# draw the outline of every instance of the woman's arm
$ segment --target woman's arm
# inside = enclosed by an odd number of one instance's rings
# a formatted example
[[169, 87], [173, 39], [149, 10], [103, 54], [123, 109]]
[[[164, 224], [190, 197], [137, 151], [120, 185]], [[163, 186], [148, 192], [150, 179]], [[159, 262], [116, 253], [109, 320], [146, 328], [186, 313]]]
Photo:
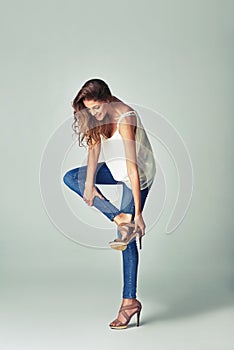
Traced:
[[95, 196], [99, 196], [102, 199], [104, 199], [102, 195], [98, 192], [94, 184], [94, 177], [99, 157], [100, 153], [101, 145], [100, 143], [96, 144], [93, 148], [89, 147], [88, 152], [87, 170], [85, 186], [84, 192], [83, 199], [89, 206], [93, 206], [93, 201]]
[[145, 225], [144, 221], [142, 217], [141, 200], [140, 191], [140, 183], [136, 155], [135, 133], [136, 123], [136, 119], [131, 116], [124, 118], [124, 122], [119, 123], [119, 132], [123, 139], [125, 151], [126, 159], [127, 170], [128, 174], [131, 184], [133, 195], [135, 207], [135, 215], [134, 219], [135, 223], [135, 230], [139, 228], [141, 229], [143, 236], [145, 233]]

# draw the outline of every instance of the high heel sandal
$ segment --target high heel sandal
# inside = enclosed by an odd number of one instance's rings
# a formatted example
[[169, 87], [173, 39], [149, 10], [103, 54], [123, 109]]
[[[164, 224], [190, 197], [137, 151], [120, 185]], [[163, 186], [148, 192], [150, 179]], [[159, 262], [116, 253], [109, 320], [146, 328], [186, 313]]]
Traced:
[[[136, 326], [138, 327], [140, 323], [140, 315], [142, 308], [142, 306], [140, 302], [136, 299], [133, 303], [128, 305], [122, 306], [121, 307], [119, 311], [124, 317], [126, 321], [124, 322], [119, 321], [118, 318], [113, 321], [109, 324], [110, 328], [115, 329], [126, 329], [131, 319], [135, 314], [137, 315], [137, 319]], [[126, 310], [130, 310], [133, 309], [137, 309], [130, 315], [129, 316], [126, 312]]]
[[121, 234], [122, 238], [124, 236], [126, 236], [122, 239], [117, 238], [113, 241], [109, 242], [110, 247], [113, 249], [122, 251], [126, 249], [128, 244], [136, 237], [138, 237], [139, 241], [139, 248], [142, 249], [142, 233], [140, 229], [135, 232], [133, 232], [135, 227], [135, 224], [129, 223], [122, 223], [118, 225], [118, 229]]

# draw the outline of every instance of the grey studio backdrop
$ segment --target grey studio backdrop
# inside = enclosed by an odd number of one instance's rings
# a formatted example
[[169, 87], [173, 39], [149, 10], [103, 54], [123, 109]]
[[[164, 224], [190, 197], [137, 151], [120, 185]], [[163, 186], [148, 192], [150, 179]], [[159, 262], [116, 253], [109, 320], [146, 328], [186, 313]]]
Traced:
[[[1, 151], [1, 273], [0, 347], [4, 350], [79, 349], [173, 349], [188, 350], [199, 349], [226, 350], [233, 349], [234, 343], [232, 328], [234, 310], [233, 283], [233, 231], [232, 226], [233, 204], [232, 189], [233, 125], [232, 121], [233, 93], [232, 69], [233, 51], [231, 36], [233, 17], [233, 1], [154, 1], [134, 2], [90, 1], [48, 1], [28, 1], [3, 3], [1, 11]], [[181, 135], [189, 150], [194, 170], [194, 187], [191, 205], [181, 225], [170, 235], [165, 235], [165, 224], [175, 190], [172, 180], [165, 214], [143, 240], [143, 249], [140, 253], [138, 296], [143, 304], [142, 324], [140, 328], [131, 327], [125, 331], [111, 331], [107, 325], [115, 317], [120, 304], [122, 284], [121, 255], [116, 251], [87, 248], [65, 237], [52, 223], [45, 210], [41, 197], [39, 181], [40, 163], [46, 143], [60, 124], [72, 114], [70, 103], [83, 83], [94, 76], [107, 81], [113, 93], [122, 100], [145, 106], [164, 115]], [[172, 175], [175, 170], [169, 162], [166, 168]], [[148, 212], [154, 210], [148, 205]]]

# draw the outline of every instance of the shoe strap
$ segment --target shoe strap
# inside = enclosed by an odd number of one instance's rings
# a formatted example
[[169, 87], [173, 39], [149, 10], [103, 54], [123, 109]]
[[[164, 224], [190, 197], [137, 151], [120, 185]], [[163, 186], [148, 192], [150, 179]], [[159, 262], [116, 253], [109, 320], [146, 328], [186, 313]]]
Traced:
[[124, 326], [127, 324], [134, 314], [130, 315], [127, 314], [125, 310], [132, 310], [136, 309], [134, 313], [138, 312], [140, 311], [142, 307], [139, 301], [137, 301], [132, 304], [123, 306], [120, 308], [119, 313], [121, 313], [124, 317], [126, 320], [126, 322], [125, 323], [121, 322], [118, 318], [114, 321], [112, 322], [116, 322], [115, 327]]
[[125, 310], [136, 309], [136, 311], [134, 313], [139, 311], [139, 305], [134, 307], [127, 307], [128, 305], [125, 306], [120, 308], [119, 313], [121, 313], [124, 317], [126, 321], [125, 323], [122, 322], [117, 319], [115, 320], [119, 322], [115, 325], [118, 326], [123, 326], [127, 324], [132, 317], [134, 315], [128, 315]]
[[120, 308], [120, 312], [125, 318], [127, 322], [131, 316], [128, 315], [125, 311], [126, 310], [121, 310]]
[[110, 326], [112, 323], [115, 323], [114, 327], [124, 326], [126, 324], [122, 323], [118, 318], [116, 319], [112, 322], [111, 322]]
[[135, 302], [132, 304], [126, 305], [121, 307], [120, 310], [120, 312], [124, 311], [123, 312], [126, 310], [137, 309], [137, 312], [140, 308], [141, 310], [141, 304], [139, 302]]
[[131, 233], [131, 231], [135, 226], [134, 224], [128, 223], [122, 223], [118, 225], [118, 228], [122, 238], [124, 234], [125, 235], [128, 236], [122, 241], [128, 240]]

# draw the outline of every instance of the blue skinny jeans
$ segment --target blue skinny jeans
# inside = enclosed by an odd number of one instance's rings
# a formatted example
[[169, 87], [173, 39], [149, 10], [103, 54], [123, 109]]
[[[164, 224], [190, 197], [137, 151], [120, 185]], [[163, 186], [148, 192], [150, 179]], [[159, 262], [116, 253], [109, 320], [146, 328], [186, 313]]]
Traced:
[[[123, 182], [116, 181], [113, 177], [105, 162], [98, 163], [95, 174], [95, 185], [111, 185], [122, 184], [123, 188], [120, 208], [119, 209], [115, 206], [102, 194], [104, 198], [103, 200], [97, 196], [94, 198], [93, 205], [111, 221], [120, 213], [130, 213], [134, 219], [135, 211], [134, 200], [132, 190]], [[138, 251], [136, 243], [136, 238], [128, 245], [126, 250], [122, 251], [123, 265], [123, 292], [122, 294], [123, 298], [136, 298], [138, 262]], [[81, 167], [72, 169], [66, 172], [63, 178], [64, 183], [73, 191], [83, 198], [87, 170], [87, 166], [83, 166]], [[140, 192], [141, 198], [141, 207], [143, 211], [143, 208], [149, 191], [148, 187]], [[121, 237], [120, 233], [117, 229], [117, 237]], [[97, 187], [97, 191], [101, 192]]]

